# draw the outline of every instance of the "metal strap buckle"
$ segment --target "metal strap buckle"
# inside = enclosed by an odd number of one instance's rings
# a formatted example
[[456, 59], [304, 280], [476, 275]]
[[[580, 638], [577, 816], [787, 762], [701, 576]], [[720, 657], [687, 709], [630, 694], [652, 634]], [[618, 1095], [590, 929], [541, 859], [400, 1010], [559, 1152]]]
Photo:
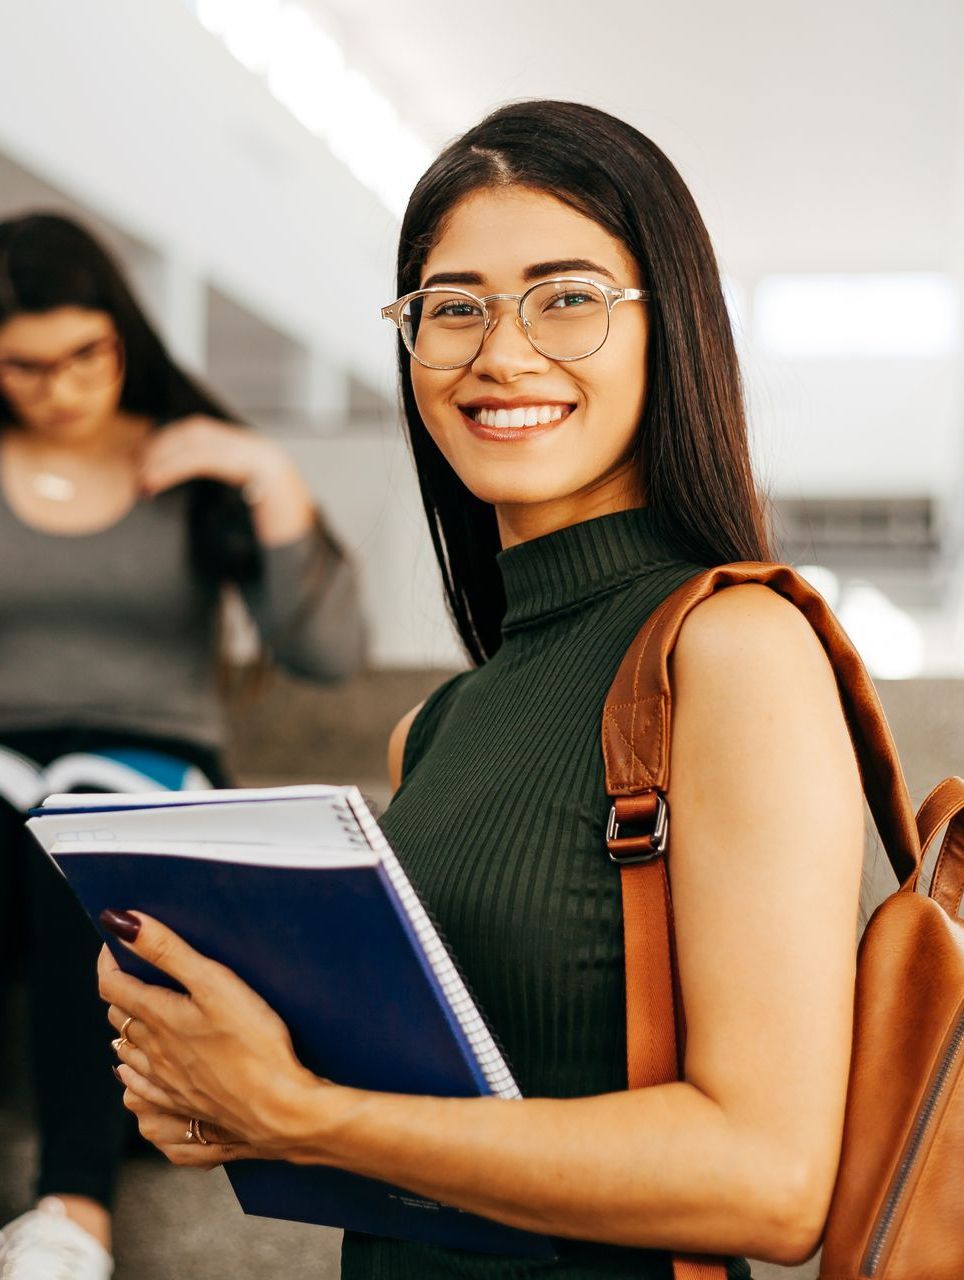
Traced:
[[[615, 804], [611, 807], [606, 832], [607, 845], [610, 859], [619, 865], [633, 865], [654, 861], [665, 852], [668, 840], [668, 825], [669, 817], [668, 806], [662, 793], [656, 792], [656, 819], [651, 837], [652, 846], [650, 851], [621, 853], [613, 850], [612, 845], [620, 839], [620, 825], [617, 819]], [[628, 839], [633, 837], [622, 837]]]

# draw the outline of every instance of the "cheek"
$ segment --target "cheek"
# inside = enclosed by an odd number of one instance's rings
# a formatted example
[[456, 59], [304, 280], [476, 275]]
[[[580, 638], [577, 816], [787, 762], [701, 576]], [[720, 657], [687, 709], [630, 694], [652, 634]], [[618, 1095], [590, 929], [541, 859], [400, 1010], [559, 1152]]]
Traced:
[[636, 431], [643, 409], [646, 392], [646, 347], [643, 341], [614, 340], [612, 337], [598, 354], [585, 362], [587, 367], [579, 373], [578, 380], [582, 385], [592, 415], [600, 429], [617, 435]]
[[122, 386], [102, 388], [85, 392], [81, 407], [86, 411], [86, 415], [91, 419], [99, 421], [114, 414], [119, 408], [122, 394]]
[[413, 391], [420, 416], [435, 441], [444, 450], [446, 436], [451, 433], [457, 411], [455, 407], [455, 389], [463, 376], [460, 370], [452, 372], [429, 370], [413, 361], [411, 373]]

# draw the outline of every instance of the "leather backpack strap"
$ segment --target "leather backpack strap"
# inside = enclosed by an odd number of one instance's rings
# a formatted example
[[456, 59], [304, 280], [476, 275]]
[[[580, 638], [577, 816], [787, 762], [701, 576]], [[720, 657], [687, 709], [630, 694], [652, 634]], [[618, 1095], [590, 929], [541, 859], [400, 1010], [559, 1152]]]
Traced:
[[925, 852], [944, 823], [949, 823], [935, 867], [929, 894], [954, 919], [961, 917], [964, 894], [964, 779], [953, 776], [939, 783], [921, 805], [917, 820], [922, 848]]
[[[868, 673], [824, 599], [788, 566], [745, 561], [704, 571], [677, 588], [651, 616], [629, 647], [610, 689], [603, 713], [603, 748], [607, 792], [613, 799], [606, 839], [611, 859], [620, 865], [626, 962], [627, 1063], [629, 1088], [645, 1087], [682, 1078], [685, 1019], [680, 996], [667, 858], [669, 850], [668, 792], [672, 714], [670, 659], [684, 619], [695, 606], [719, 589], [748, 582], [767, 584], [805, 613], [832, 662], [871, 810], [900, 884], [909, 889], [916, 887], [920, 866], [920, 841], [907, 788], [890, 731]], [[726, 1269], [722, 1259], [677, 1254], [673, 1260], [675, 1280], [725, 1280]]]
[[624, 808], [619, 799], [651, 791], [664, 795], [668, 791], [672, 700], [669, 670], [671, 657], [681, 626], [691, 609], [719, 589], [750, 582], [768, 585], [795, 605], [807, 618], [822, 643], [834, 668], [841, 700], [852, 737], [867, 800], [893, 868], [902, 886], [915, 888], [920, 866], [920, 843], [914, 814], [896, 749], [873, 683], [855, 649], [824, 599], [789, 566], [754, 562], [740, 562], [703, 571], [677, 589], [651, 616], [630, 647], [611, 686], [604, 711], [603, 746], [608, 793], [616, 799], [616, 822]]

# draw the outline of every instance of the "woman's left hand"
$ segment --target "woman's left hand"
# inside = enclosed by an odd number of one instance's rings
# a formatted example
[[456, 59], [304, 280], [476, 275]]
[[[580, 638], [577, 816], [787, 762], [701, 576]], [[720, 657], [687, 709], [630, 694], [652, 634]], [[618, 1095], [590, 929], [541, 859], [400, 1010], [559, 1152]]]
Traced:
[[[136, 939], [123, 945], [181, 983], [185, 994], [142, 982], [122, 971], [107, 948], [102, 949], [98, 965], [101, 997], [109, 1004], [108, 1019], [119, 1035], [126, 1025], [126, 1042], [118, 1043], [119, 1075], [126, 1088], [125, 1103], [138, 1117], [145, 1136], [177, 1162], [207, 1165], [242, 1156], [280, 1157], [298, 1135], [299, 1100], [321, 1083], [297, 1061], [286, 1025], [255, 992], [232, 971], [198, 953], [181, 938], [148, 915], [127, 915], [127, 921], [140, 921]], [[200, 1119], [211, 1146], [188, 1144], [186, 1134], [191, 1118]]]
[[143, 491], [152, 495], [192, 479], [208, 478], [240, 488], [248, 485], [267, 488], [288, 483], [298, 474], [294, 465], [280, 446], [251, 429], [198, 414], [189, 416], [159, 428], [148, 437], [140, 457], [140, 480]]
[[292, 541], [309, 530], [316, 516], [312, 497], [294, 462], [280, 445], [251, 429], [203, 415], [192, 415], [155, 430], [147, 439], [140, 456], [139, 480], [142, 492], [149, 497], [191, 480], [205, 477], [240, 489], [250, 504], [260, 539], [270, 544]]

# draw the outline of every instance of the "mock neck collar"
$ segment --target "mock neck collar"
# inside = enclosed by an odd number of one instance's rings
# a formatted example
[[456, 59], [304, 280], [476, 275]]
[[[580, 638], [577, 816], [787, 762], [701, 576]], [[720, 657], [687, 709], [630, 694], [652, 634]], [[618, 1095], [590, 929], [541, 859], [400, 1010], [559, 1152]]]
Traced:
[[680, 557], [655, 530], [650, 508], [636, 508], [589, 519], [501, 551], [497, 558], [503, 580], [507, 606], [502, 628], [505, 633], [581, 604], [594, 597], [619, 588], [658, 564], [679, 563]]

